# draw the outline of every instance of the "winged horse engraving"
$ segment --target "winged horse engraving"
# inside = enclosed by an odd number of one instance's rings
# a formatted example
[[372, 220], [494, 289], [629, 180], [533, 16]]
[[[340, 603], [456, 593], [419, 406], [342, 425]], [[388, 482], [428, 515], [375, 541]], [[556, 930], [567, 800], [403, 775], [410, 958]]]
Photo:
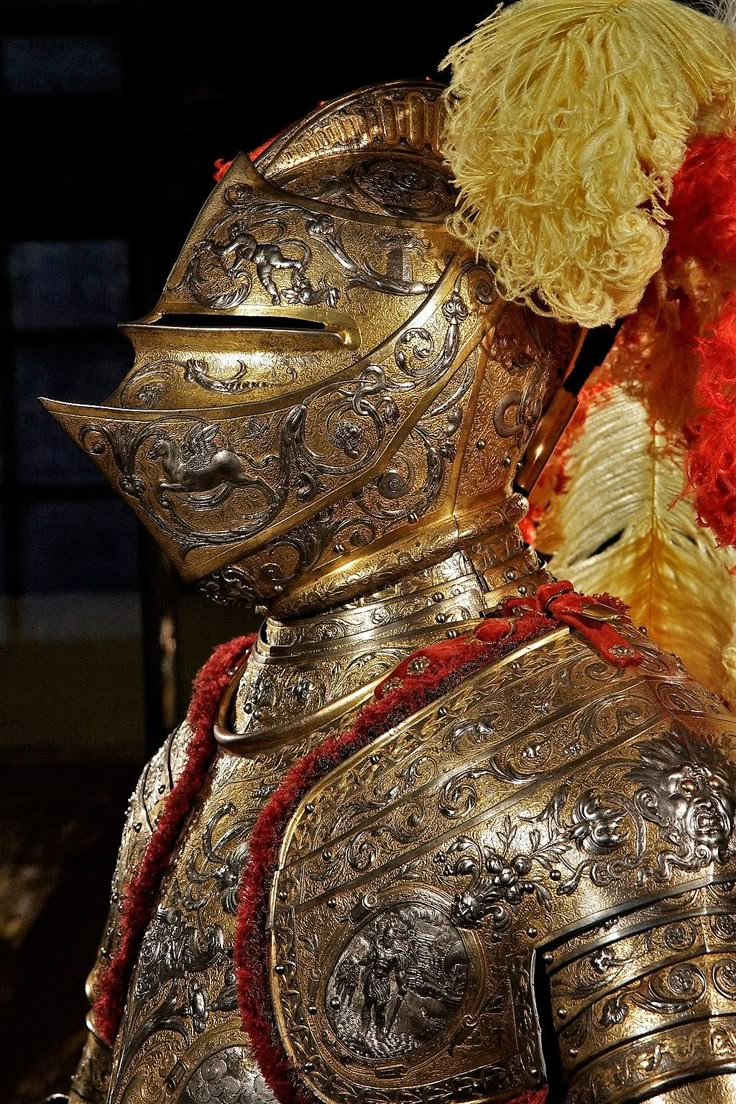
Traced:
[[218, 424], [196, 423], [181, 441], [164, 434], [155, 443], [148, 454], [150, 460], [161, 460], [166, 479], [158, 483], [159, 500], [165, 505], [168, 493], [191, 494], [202, 496], [189, 502], [196, 509], [210, 509], [223, 503], [236, 487], [247, 487], [258, 490], [268, 500], [273, 499], [273, 491], [263, 480], [253, 477], [246, 471], [243, 458], [228, 446], [218, 448], [216, 442], [219, 430]]

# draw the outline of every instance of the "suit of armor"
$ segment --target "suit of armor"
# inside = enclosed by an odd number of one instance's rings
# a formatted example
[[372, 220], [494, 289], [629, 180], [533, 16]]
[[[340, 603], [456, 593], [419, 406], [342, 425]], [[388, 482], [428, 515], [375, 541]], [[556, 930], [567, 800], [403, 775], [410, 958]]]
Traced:
[[[400, 83], [373, 87], [322, 108], [275, 140], [253, 165], [241, 155], [203, 208], [154, 313], [129, 328], [136, 364], [104, 408], [48, 405], [162, 544], [184, 575], [218, 601], [258, 601], [270, 610], [246, 661], [232, 674], [213, 723], [216, 751], [163, 872], [128, 982], [126, 1005], [112, 1048], [100, 1039], [96, 1019], [70, 1098], [97, 1104], [273, 1104], [274, 1072], [260, 1067], [237, 992], [237, 917], [254, 824], [291, 769], [355, 723], [366, 703], [425, 674], [437, 644], [451, 649], [551, 580], [517, 528], [527, 506], [515, 480], [524, 463], [538, 464], [539, 423], [575, 359], [581, 333], [500, 298], [490, 269], [456, 242], [443, 225], [455, 198], [438, 146], [443, 104], [437, 85]], [[270, 1029], [284, 1055], [294, 1099], [343, 1104], [431, 1104], [508, 1101], [549, 1086], [553, 1099], [572, 1104], [691, 1104], [736, 1100], [736, 727], [732, 716], [683, 667], [609, 606], [590, 602], [584, 617], [615, 629], [624, 667], [602, 657], [584, 634], [559, 620], [481, 668], [448, 680], [440, 694], [316, 777], [290, 811], [269, 890], [265, 935]], [[188, 719], [146, 767], [131, 803], [114, 882], [110, 919], [89, 985], [92, 1001], [120, 941], [120, 901], [183, 771], [193, 730]], [[207, 326], [227, 315], [230, 328]]]

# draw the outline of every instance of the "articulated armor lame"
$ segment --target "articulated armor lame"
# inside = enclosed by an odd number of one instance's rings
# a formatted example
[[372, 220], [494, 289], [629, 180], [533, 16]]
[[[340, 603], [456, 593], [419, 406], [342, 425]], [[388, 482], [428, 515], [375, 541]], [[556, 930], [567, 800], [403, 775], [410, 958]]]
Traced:
[[[96, 1017], [70, 1099], [115, 1104], [276, 1104], [278, 1075], [258, 1062], [237, 974], [238, 911], [252, 866], [251, 835], [265, 806], [313, 751], [354, 726], [376, 694], [408, 691], [402, 719], [314, 779], [288, 816], [266, 900], [267, 1032], [284, 1057], [292, 1100], [344, 1104], [431, 1104], [509, 1101], [549, 1084], [552, 1099], [577, 1104], [736, 1102], [736, 723], [719, 701], [614, 608], [591, 600], [583, 616], [616, 630], [622, 666], [608, 661], [575, 626], [558, 621], [481, 668], [454, 674], [428, 704], [412, 705], [409, 682], [423, 675], [441, 642], [450, 651], [508, 610], [508, 598], [531, 600], [551, 579], [516, 527], [527, 509], [515, 478], [524, 464], [538, 464], [546, 415], [581, 346], [581, 332], [500, 297], [492, 269], [453, 238], [443, 223], [456, 200], [439, 148], [444, 103], [435, 84], [397, 83], [370, 88], [323, 107], [279, 137], [253, 162], [239, 156], [206, 203], [152, 315], [126, 328], [135, 346], [135, 366], [103, 408], [46, 404], [160, 542], [184, 576], [217, 601], [257, 601], [270, 611], [246, 660], [230, 672], [211, 726], [215, 747], [208, 773], [167, 861], [128, 982], [127, 1001], [112, 1048], [100, 1039]], [[196, 708], [144, 771], [130, 808], [114, 882], [113, 907], [89, 989], [94, 1003], [121, 942], [121, 904], [186, 766]]]

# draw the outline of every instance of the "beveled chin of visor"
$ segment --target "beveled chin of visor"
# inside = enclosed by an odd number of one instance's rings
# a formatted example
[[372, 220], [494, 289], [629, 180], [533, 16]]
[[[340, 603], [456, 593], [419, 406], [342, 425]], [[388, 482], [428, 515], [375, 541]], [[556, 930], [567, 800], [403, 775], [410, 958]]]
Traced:
[[[413, 396], [402, 425], [395, 425], [376, 443], [369, 442], [339, 466], [327, 466], [320, 481], [300, 459], [299, 448], [306, 449], [304, 421], [306, 406], [301, 403], [278, 410], [276, 419], [246, 404], [214, 412], [210, 409], [149, 410], [72, 404], [41, 398], [42, 404], [75, 443], [85, 452], [149, 531], [187, 583], [249, 556], [377, 477], [417, 418]], [[317, 415], [312, 428], [317, 436], [322, 432], [324, 417]]]
[[219, 434], [219, 424], [202, 420], [202, 410], [140, 410], [120, 407], [71, 404], [42, 397], [38, 400], [78, 447], [90, 457], [111, 485], [136, 514], [188, 583], [231, 560], [233, 553], [256, 543], [278, 511], [277, 497], [245, 451], [236, 452]]

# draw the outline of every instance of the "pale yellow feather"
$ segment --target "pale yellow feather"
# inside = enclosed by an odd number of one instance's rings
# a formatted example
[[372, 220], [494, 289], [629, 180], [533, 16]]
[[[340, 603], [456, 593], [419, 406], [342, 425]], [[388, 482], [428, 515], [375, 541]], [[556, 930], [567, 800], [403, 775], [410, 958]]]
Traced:
[[680, 447], [654, 437], [644, 406], [615, 386], [607, 396], [589, 410], [582, 433], [573, 446], [565, 468], [570, 490], [554, 497], [540, 523], [535, 543], [543, 551], [556, 544], [550, 567], [558, 578], [569, 578], [582, 593], [611, 592], [626, 601], [636, 624], [645, 625], [658, 644], [680, 656], [692, 674], [733, 706], [736, 702], [736, 577], [729, 571], [736, 563], [735, 551], [717, 547], [710, 530], [698, 527], [691, 502], [681, 497], [684, 465]]
[[659, 270], [667, 237], [666, 201], [693, 134], [726, 132], [736, 123], [736, 37], [723, 23], [670, 0], [521, 0], [511, 7], [496, 12], [451, 50], [444, 64], [452, 67], [444, 147], [461, 195], [450, 225], [453, 231], [495, 266], [501, 293], [542, 313], [593, 328], [634, 311], [650, 278]]

